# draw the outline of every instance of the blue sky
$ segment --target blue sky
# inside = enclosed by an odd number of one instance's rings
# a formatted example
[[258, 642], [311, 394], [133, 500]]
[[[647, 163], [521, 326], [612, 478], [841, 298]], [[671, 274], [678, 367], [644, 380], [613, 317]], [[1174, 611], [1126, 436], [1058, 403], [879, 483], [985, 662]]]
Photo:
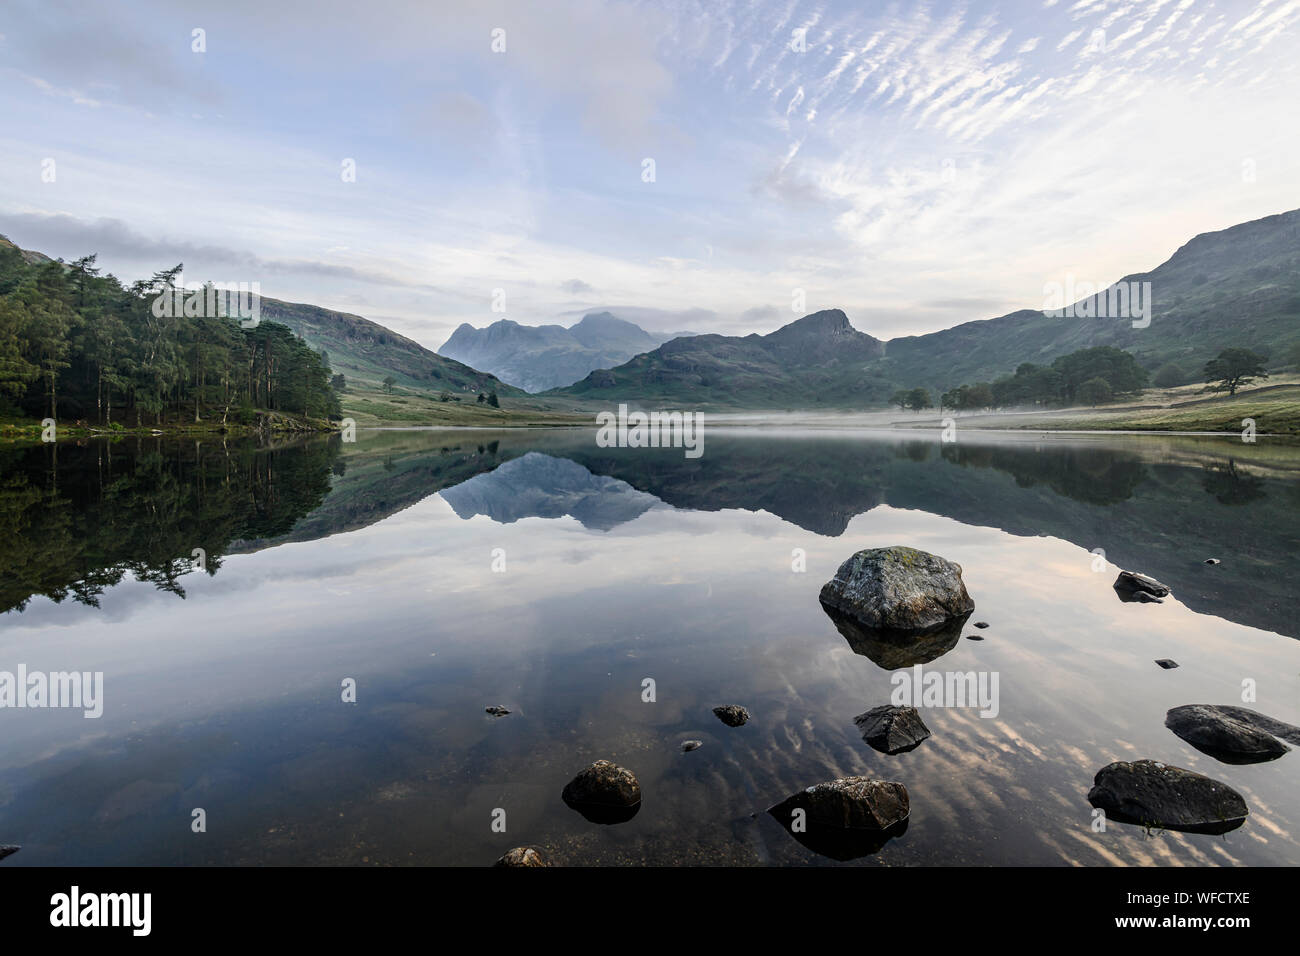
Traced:
[[[795, 290], [804, 290], [805, 311], [843, 307], [857, 328], [887, 339], [1042, 305], [1044, 285], [1068, 276], [1101, 283], [1156, 266], [1193, 235], [1300, 206], [1300, 0], [1029, 0], [1006, 3], [499, 2], [127, 2], [104, 4], [8, 0], [0, 14], [0, 230], [21, 245], [68, 258], [98, 250], [104, 266], [128, 281], [184, 261], [187, 281], [259, 281], [264, 295], [360, 313], [437, 348], [458, 324], [569, 322], [604, 307], [655, 330], [768, 332], [796, 317]], [[493, 290], [505, 289], [505, 313], [492, 312]], [[505, 30], [505, 52], [492, 51], [493, 30]], [[645, 158], [655, 160], [655, 181], [642, 181]], [[354, 183], [340, 175], [346, 159], [357, 164]]]

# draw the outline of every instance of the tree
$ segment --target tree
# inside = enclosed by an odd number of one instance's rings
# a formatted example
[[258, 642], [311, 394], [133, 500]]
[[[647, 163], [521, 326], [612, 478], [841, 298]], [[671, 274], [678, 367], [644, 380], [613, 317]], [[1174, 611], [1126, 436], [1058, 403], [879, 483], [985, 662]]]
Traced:
[[344, 373], [335, 373], [330, 380], [330, 387], [336, 392], [343, 393], [346, 389], [346, 379]]
[[477, 403], [482, 404], [486, 403], [487, 397], [484, 393], [480, 392], [477, 396]]
[[904, 389], [899, 389], [893, 393], [890, 399], [890, 404], [899, 406], [900, 410], [904, 410], [908, 407], [909, 392]]
[[496, 392], [492, 390], [488, 395], [487, 401], [490, 406], [494, 408], [500, 408], [499, 400]]
[[1238, 348], [1228, 348], [1221, 351], [1217, 357], [1206, 363], [1203, 372], [1203, 378], [1209, 384], [1205, 390], [1212, 392], [1220, 392], [1227, 391], [1232, 397], [1241, 386], [1250, 384], [1260, 378], [1268, 378], [1268, 373], [1263, 365], [1264, 357], [1250, 350]]
[[384, 388], [389, 394], [393, 394], [393, 387], [396, 383], [396, 379], [392, 376], [388, 374], [382, 381]]
[[931, 399], [927, 390], [923, 388], [914, 388], [907, 393], [906, 407], [918, 412], [933, 407]]
[[1111, 401], [1113, 394], [1112, 390], [1106, 379], [1098, 376], [1081, 383], [1077, 391], [1078, 400], [1084, 404], [1094, 406]]

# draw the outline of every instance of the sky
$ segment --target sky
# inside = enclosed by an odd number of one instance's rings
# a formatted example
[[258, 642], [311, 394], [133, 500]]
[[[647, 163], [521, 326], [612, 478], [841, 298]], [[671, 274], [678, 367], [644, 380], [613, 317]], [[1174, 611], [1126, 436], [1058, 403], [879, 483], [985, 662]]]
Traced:
[[69, 260], [95, 251], [102, 266], [128, 282], [184, 262], [186, 282], [259, 282], [263, 295], [361, 314], [436, 349], [461, 322], [569, 323], [604, 308], [656, 331], [767, 333], [807, 312], [841, 307], [856, 327], [885, 340], [1043, 305], [1046, 285], [1069, 278], [1101, 284], [1156, 267], [1194, 235], [1300, 207], [1300, 0], [1035, 0], [941, 3], [560, 0], [464, 3], [318, 0], [75, 3], [64, 0], [4, 0], [0, 23], [0, 232], [22, 246]]

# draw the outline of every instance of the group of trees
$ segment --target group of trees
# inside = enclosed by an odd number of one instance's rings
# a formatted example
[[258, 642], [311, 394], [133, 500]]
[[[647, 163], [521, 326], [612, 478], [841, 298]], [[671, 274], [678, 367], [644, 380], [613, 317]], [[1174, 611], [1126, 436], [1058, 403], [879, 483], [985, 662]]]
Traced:
[[978, 382], [948, 390], [940, 396], [940, 407], [953, 410], [973, 410], [989, 408], [1034, 405], [1102, 404], [1118, 396], [1139, 392], [1148, 382], [1148, 373], [1130, 353], [1110, 346], [1101, 346], [1079, 350], [1058, 358], [1049, 365], [1022, 363], [1013, 374], [991, 382]]
[[0, 412], [36, 417], [138, 425], [200, 420], [208, 411], [224, 419], [232, 412], [246, 420], [256, 408], [322, 419], [340, 411], [326, 355], [315, 352], [283, 325], [266, 321], [244, 329], [236, 318], [216, 316], [155, 315], [154, 299], [175, 287], [181, 266], [125, 287], [112, 275], [101, 275], [93, 254], [67, 264], [57, 260], [29, 265], [15, 245], [0, 241]]

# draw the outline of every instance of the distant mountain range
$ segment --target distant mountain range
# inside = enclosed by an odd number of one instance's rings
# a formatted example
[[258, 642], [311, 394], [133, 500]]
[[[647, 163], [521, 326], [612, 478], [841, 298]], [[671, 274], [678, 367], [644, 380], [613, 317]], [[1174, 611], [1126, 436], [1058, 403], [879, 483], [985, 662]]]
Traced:
[[885, 354], [885, 343], [853, 328], [843, 310], [833, 309], [808, 315], [767, 335], [727, 336], [709, 334], [673, 340], [614, 369], [594, 371], [576, 385], [547, 393], [585, 399], [624, 398], [643, 402], [805, 408], [827, 401], [861, 405], [887, 402], [891, 386], [870, 371]]
[[652, 333], [631, 322], [619, 319], [609, 312], [587, 314], [582, 320], [567, 328], [560, 325], [526, 326], [505, 318], [481, 329], [463, 323], [438, 350], [439, 354], [496, 375], [503, 381], [530, 392], [537, 392], [575, 383], [593, 370], [621, 364], [634, 356], [651, 350], [675, 337], [692, 333]]
[[1172, 361], [1193, 377], [1206, 361], [1228, 346], [1248, 347], [1280, 361], [1287, 348], [1300, 342], [1300, 214], [1297, 210], [1195, 237], [1154, 271], [1126, 276], [1120, 283], [1149, 283], [1154, 305], [1149, 326], [1134, 329], [1131, 317], [1050, 316], [1035, 310], [1023, 310], [925, 335], [902, 337], [882, 342], [853, 328], [842, 310], [834, 309], [807, 316], [770, 334], [739, 337], [708, 335], [672, 341], [611, 369], [596, 370], [571, 387], [549, 391], [547, 396], [629, 402], [757, 408], [854, 408], [884, 403], [897, 388], [926, 387], [934, 397], [953, 386], [1010, 375], [1022, 362], [1048, 364], [1057, 357], [1082, 348], [1108, 344], [1131, 352], [1150, 370]]

